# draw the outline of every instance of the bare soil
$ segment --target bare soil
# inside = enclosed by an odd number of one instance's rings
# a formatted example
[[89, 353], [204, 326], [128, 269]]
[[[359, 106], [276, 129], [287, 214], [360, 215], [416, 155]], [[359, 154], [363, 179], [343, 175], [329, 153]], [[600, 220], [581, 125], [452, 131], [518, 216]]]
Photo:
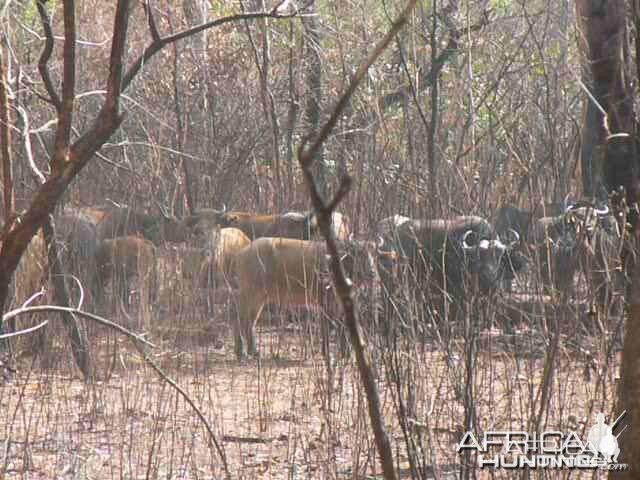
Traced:
[[[257, 479], [285, 479], [381, 478], [366, 404], [353, 360], [332, 358], [330, 369], [320, 350], [320, 344], [300, 326], [264, 325], [259, 332], [262, 361], [236, 362], [232, 342], [224, 320], [214, 328], [182, 328], [180, 335], [166, 326], [151, 339], [158, 346], [149, 353], [169, 377], [177, 382], [204, 414], [213, 429], [232, 478]], [[226, 477], [223, 459], [190, 405], [142, 360], [128, 341], [106, 331], [91, 330], [100, 380], [92, 386], [85, 385], [70, 362], [70, 353], [56, 333], [53, 351], [44, 358], [23, 357], [0, 388], [1, 477], [34, 479], [121, 478], [217, 479]], [[504, 429], [533, 430], [533, 420], [541, 413], [541, 428], [583, 431], [593, 424], [598, 410], [614, 417], [613, 403], [619, 360], [617, 354], [606, 355], [610, 335], [590, 339], [578, 348], [562, 336], [546, 404], [541, 411], [540, 391], [545, 363], [545, 344], [535, 332], [516, 332], [509, 337], [486, 331], [481, 336], [474, 367], [473, 398], [476, 431]], [[459, 339], [443, 351], [426, 342], [398, 340], [394, 356], [371, 335], [369, 349], [378, 376], [383, 412], [402, 478], [411, 478], [407, 439], [414, 441], [414, 455], [426, 477], [454, 478], [463, 459], [455, 450], [464, 429], [465, 342]], [[513, 478], [513, 471], [475, 471], [476, 478]], [[534, 478], [566, 478], [567, 472], [531, 472]], [[572, 473], [571, 478], [605, 478], [602, 472]], [[398, 421], [401, 409], [409, 419], [405, 432]]]

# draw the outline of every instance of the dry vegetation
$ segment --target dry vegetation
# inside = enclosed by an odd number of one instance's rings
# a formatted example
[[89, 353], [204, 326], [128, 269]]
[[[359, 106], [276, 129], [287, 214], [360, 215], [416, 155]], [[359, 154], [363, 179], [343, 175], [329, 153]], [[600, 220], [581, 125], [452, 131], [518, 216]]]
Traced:
[[[417, 217], [449, 217], [466, 212], [493, 220], [499, 204], [527, 207], [580, 195], [579, 147], [583, 96], [574, 78], [580, 68], [570, 3], [539, 0], [530, 2], [441, 2], [435, 22], [431, 2], [420, 2], [408, 25], [372, 69], [324, 149], [324, 164], [329, 193], [346, 171], [354, 177], [353, 190], [338, 208], [349, 215], [357, 238], [370, 238], [377, 220], [396, 213]], [[468, 417], [477, 432], [492, 429], [573, 429], [582, 433], [594, 423], [596, 411], [615, 417], [614, 401], [622, 333], [619, 295], [613, 298], [616, 308], [594, 307], [595, 288], [579, 272], [573, 296], [544, 291], [534, 260], [531, 269], [517, 280], [514, 294], [502, 291], [487, 299], [468, 298], [470, 316], [448, 326], [431, 312], [421, 312], [411, 294], [403, 299], [404, 325], [394, 316], [391, 335], [370, 322], [372, 306], [365, 300], [358, 305], [399, 472], [403, 478], [457, 478], [464, 460], [455, 450]], [[295, 153], [308, 128], [310, 28], [299, 19], [230, 23], [168, 46], [153, 59], [125, 93], [123, 125], [85, 169], [64, 199], [71, 206], [103, 205], [109, 199], [149, 211], [159, 206], [180, 218], [194, 208], [229, 206], [237, 210], [272, 212], [308, 209], [309, 204]], [[213, 427], [232, 478], [374, 478], [381, 475], [362, 388], [352, 358], [338, 358], [335, 340], [330, 362], [321, 353], [318, 312], [291, 317], [274, 308], [262, 316], [258, 334], [262, 360], [241, 364], [234, 359], [232, 334], [233, 300], [228, 291], [202, 292], [196, 281], [183, 279], [181, 260], [166, 246], [157, 260], [158, 289], [152, 302], [149, 356], [186, 391]], [[224, 463], [203, 425], [187, 402], [146, 364], [128, 339], [89, 323], [89, 336], [98, 382], [85, 384], [73, 366], [67, 339], [55, 314], [47, 314], [50, 323], [37, 344], [20, 337], [13, 342], [16, 372], [0, 377], [0, 478], [224, 478]], [[399, 2], [355, 1], [319, 2], [324, 119], [353, 73], [402, 6]], [[29, 114], [34, 158], [46, 172], [54, 131], [43, 127], [52, 117], [52, 109], [33, 92], [41, 92], [36, 59], [42, 47], [40, 22], [31, 2], [13, 2], [3, 23], [16, 67], [34, 84], [17, 99]], [[93, 0], [78, 1], [78, 71], [75, 125], [80, 131], [99, 108], [113, 18], [111, 8]], [[160, 31], [165, 35], [209, 19], [241, 11], [240, 2], [183, 1], [150, 1]], [[15, 175], [18, 211], [27, 206], [35, 187], [20, 136], [15, 136]], [[128, 62], [140, 54], [150, 40], [144, 10], [136, 3], [130, 23]], [[19, 306], [40, 287], [23, 265], [17, 276], [11, 308]], [[133, 308], [125, 313], [121, 305], [99, 312], [130, 328], [137, 327], [139, 298], [133, 292]], [[526, 478], [605, 478], [602, 472], [537, 471]], [[62, 31], [60, 2], [49, 2], [56, 36]], [[474, 478], [514, 478], [509, 471], [472, 471]], [[50, 69], [58, 83], [63, 50], [56, 47]], [[264, 2], [249, 1], [246, 10], [261, 10]], [[23, 327], [46, 316], [20, 320]]]
[[[124, 343], [102, 332], [93, 332], [99, 341], [100, 371], [107, 377], [89, 387], [75, 376], [63, 350], [53, 353], [47, 369], [22, 360], [19, 373], [0, 388], [5, 460], [3, 467], [6, 478], [222, 478], [222, 461], [208, 443], [206, 431], [188, 405]], [[336, 362], [330, 378], [317, 344], [303, 346], [301, 332], [292, 333], [270, 327], [260, 337], [265, 358], [260, 364], [238, 365], [234, 360], [230, 338], [221, 348], [190, 346], [189, 350], [167, 341], [152, 356], [201, 408], [217, 434], [234, 478], [359, 478], [380, 473], [357, 374], [351, 362]], [[426, 469], [425, 478], [431, 478], [434, 466], [441, 478], [452, 478], [461, 462], [454, 449], [462, 430], [463, 407], [460, 399], [463, 345], [455, 345], [447, 360], [444, 353], [413, 342], [377, 359], [384, 418], [392, 436], [399, 470], [410, 478], [406, 437], [421, 446], [417, 458]], [[526, 429], [533, 412], [541, 408], [536, 399], [543, 369], [544, 351], [531, 344], [523, 345], [534, 353], [526, 354], [505, 350], [496, 339], [486, 338], [476, 361], [480, 367], [475, 382], [475, 413], [478, 425], [493, 429]], [[583, 431], [591, 425], [596, 411], [612, 412], [611, 400], [618, 366], [615, 358], [606, 362], [594, 352], [561, 349], [543, 424], [548, 428]], [[410, 410], [408, 430], [404, 433], [399, 424], [397, 388], [403, 393], [404, 408]], [[509, 472], [496, 473], [493, 478], [513, 478]]]

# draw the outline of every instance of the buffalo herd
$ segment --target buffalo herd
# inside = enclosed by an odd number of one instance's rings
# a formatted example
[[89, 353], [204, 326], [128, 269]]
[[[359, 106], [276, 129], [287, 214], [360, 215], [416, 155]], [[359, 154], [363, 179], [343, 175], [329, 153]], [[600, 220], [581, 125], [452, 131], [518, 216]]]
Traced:
[[[288, 307], [316, 307], [334, 314], [335, 302], [326, 247], [318, 234], [314, 212], [290, 212], [268, 215], [203, 208], [179, 220], [165, 214], [151, 215], [126, 206], [112, 205], [104, 208], [67, 208], [55, 217], [57, 240], [71, 291], [82, 288], [91, 305], [99, 310], [119, 304], [126, 309], [130, 307], [133, 278], [137, 280], [141, 327], [148, 329], [160, 286], [157, 271], [160, 252], [172, 247], [181, 260], [182, 280], [202, 292], [225, 288], [233, 292], [235, 352], [239, 358], [258, 354], [254, 330], [264, 306], [273, 303]], [[410, 293], [413, 304], [422, 304], [425, 310], [451, 321], [464, 309], [470, 298], [492, 299], [498, 291], [510, 292], [515, 282], [521, 287], [525, 272], [539, 272], [543, 293], [568, 302], [576, 293], [575, 275], [581, 273], [593, 287], [594, 302], [603, 305], [610, 303], [621, 277], [618, 263], [622, 237], [616, 220], [606, 207], [584, 202], [562, 205], [526, 211], [509, 205], [498, 209], [493, 224], [480, 216], [457, 216], [445, 219], [420, 219], [397, 215], [386, 217], [369, 229], [373, 233], [366, 239], [353, 239], [347, 215], [334, 212], [331, 218], [332, 233], [338, 245], [344, 274], [353, 285], [384, 292], [379, 303], [388, 322], [395, 315], [401, 318], [407, 311], [394, 307]]]

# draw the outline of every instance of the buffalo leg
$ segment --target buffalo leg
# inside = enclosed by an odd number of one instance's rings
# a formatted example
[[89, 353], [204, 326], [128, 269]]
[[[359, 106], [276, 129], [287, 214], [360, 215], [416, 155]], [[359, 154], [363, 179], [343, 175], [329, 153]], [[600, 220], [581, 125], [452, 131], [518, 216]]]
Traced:
[[238, 359], [241, 360], [245, 358], [247, 354], [257, 357], [258, 353], [255, 337], [255, 325], [262, 309], [262, 305], [257, 307], [255, 302], [241, 296], [238, 300], [238, 314], [234, 324], [234, 330], [235, 352]]

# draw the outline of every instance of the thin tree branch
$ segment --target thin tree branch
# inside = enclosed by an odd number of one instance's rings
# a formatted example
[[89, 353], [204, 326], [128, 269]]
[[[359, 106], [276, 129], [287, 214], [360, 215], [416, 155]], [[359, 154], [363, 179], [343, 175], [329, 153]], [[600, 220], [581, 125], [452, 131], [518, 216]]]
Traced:
[[5, 217], [5, 224], [9, 224], [9, 219], [13, 216], [14, 204], [13, 171], [13, 167], [11, 145], [10, 113], [9, 96], [9, 84], [7, 72], [7, 66], [4, 59], [4, 38], [0, 38], [0, 150], [0, 154], [2, 158], [3, 194]]
[[142, 67], [159, 51], [165, 46], [171, 43], [185, 38], [211, 28], [241, 20], [269, 18], [284, 19], [298, 16], [296, 12], [289, 14], [282, 14], [275, 12], [255, 12], [253, 13], [237, 14], [221, 18], [204, 23], [163, 38], [159, 38], [151, 43], [129, 69], [125, 75], [122, 84], [122, 91], [124, 91], [139, 72]]
[[22, 120], [23, 126], [22, 134], [23, 138], [24, 149], [29, 167], [36, 180], [39, 185], [43, 184], [46, 180], [44, 175], [37, 166], [34, 159], [32, 150], [29, 127], [29, 121], [28, 116], [23, 107], [17, 106], [16, 110], [19, 114]]
[[161, 40], [153, 14], [152, 10], [149, 4], [148, 0], [143, 3], [143, 8], [147, 17], [148, 24], [151, 35], [154, 42]]
[[56, 135], [54, 153], [52, 160], [52, 171], [61, 171], [68, 159], [69, 147], [75, 97], [75, 59], [76, 39], [75, 16], [75, 2], [72, 0], [65, 0], [63, 3], [63, 16], [65, 36], [63, 51], [63, 68], [62, 91], [61, 108], [58, 112], [58, 127], [56, 131]]
[[70, 155], [73, 160], [67, 175], [70, 179], [76, 175], [107, 140], [119, 126], [123, 120], [119, 114], [119, 104], [121, 92], [126, 88], [122, 81], [123, 59], [126, 43], [130, 4], [130, 0], [120, 0], [117, 5], [114, 23], [112, 46], [110, 57], [110, 72], [108, 76], [105, 102], [101, 111], [92, 127], [73, 144]]
[[[367, 59], [357, 70], [347, 89], [338, 102], [329, 119], [323, 126], [311, 147], [306, 150], [304, 141], [299, 148], [298, 156], [313, 205], [318, 213], [318, 222], [320, 230], [326, 241], [327, 250], [331, 257], [331, 266], [336, 290], [343, 306], [346, 322], [361, 378], [366, 392], [370, 419], [385, 479], [390, 480], [397, 479], [390, 442], [382, 421], [379, 395], [377, 391], [374, 375], [365, 357], [364, 347], [360, 334], [352, 298], [350, 284], [343, 273], [334, 236], [331, 230], [331, 210], [324, 204], [315, 184], [311, 168], [313, 159], [330, 134], [359, 84], [366, 74], [369, 67], [376, 61], [406, 22], [417, 1], [411, 0]], [[347, 175], [343, 180], [336, 197], [343, 197], [349, 189], [350, 179]], [[338, 203], [335, 198], [328, 204], [334, 208]]]
[[45, 44], [40, 56], [38, 64], [38, 68], [46, 90], [49, 95], [49, 100], [54, 106], [59, 114], [63, 108], [59, 97], [53, 85], [48, 68], [48, 62], [52, 54], [54, 46], [54, 39], [48, 14], [46, 10], [45, 3], [46, 0], [37, 0], [36, 4], [37, 8], [45, 35]]
[[152, 348], [157, 348], [154, 344], [118, 324], [97, 315], [81, 310], [69, 307], [64, 307], [52, 305], [40, 305], [42, 306], [22, 307], [5, 313], [2, 318], [3, 323], [13, 318], [23, 314], [54, 312], [77, 315], [88, 319], [117, 331], [140, 343]]
[[[196, 413], [200, 420], [205, 426], [208, 433], [209, 439], [216, 449], [222, 461], [227, 478], [231, 478], [225, 453], [220, 444], [211, 426], [200, 409], [180, 386], [172, 379], [162, 371], [162, 370], [143, 349], [143, 345], [153, 348], [157, 346], [142, 337], [119, 325], [107, 319], [91, 313], [73, 308], [48, 305], [43, 306], [24, 307], [7, 312], [3, 317], [3, 323], [19, 315], [41, 312], [56, 312], [81, 316], [122, 333], [134, 341], [134, 345], [143, 358], [156, 372], [165, 381], [180, 394]], [[37, 330], [46, 325], [49, 321], [45, 321], [39, 325], [28, 330], [5, 335], [0, 335], [0, 339], [6, 338], [19, 334], [28, 333]]]
[[32, 327], [6, 334], [1, 334], [0, 339], [6, 339], [32, 333], [48, 325], [49, 321], [46, 320], [35, 326]]

